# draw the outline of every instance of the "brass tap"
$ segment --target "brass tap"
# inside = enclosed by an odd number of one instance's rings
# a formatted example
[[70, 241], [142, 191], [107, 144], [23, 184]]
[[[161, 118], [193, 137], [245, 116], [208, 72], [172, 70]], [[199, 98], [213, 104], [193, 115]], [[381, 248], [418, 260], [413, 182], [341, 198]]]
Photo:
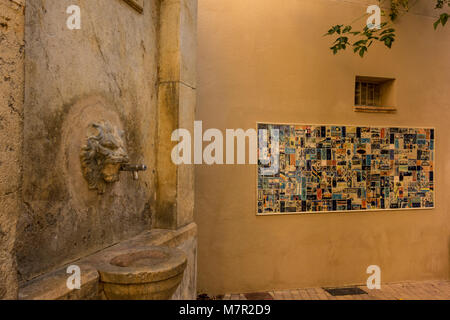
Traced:
[[145, 171], [147, 170], [147, 166], [142, 164], [138, 165], [124, 164], [122, 164], [120, 168], [120, 171], [125, 171], [132, 172], [134, 180], [138, 180], [138, 172], [141, 171]]

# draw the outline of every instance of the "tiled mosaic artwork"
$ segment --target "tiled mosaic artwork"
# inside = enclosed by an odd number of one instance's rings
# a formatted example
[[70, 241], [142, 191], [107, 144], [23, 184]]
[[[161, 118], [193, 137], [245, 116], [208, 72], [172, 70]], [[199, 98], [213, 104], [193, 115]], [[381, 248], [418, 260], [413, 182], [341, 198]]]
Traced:
[[[258, 150], [262, 160], [258, 162], [257, 212], [261, 215], [267, 214], [391, 209], [428, 208], [434, 207], [434, 129], [383, 127], [370, 127], [319, 125], [290, 125], [258, 124]], [[278, 144], [279, 152], [276, 152], [277, 146], [277, 129], [279, 134]]]

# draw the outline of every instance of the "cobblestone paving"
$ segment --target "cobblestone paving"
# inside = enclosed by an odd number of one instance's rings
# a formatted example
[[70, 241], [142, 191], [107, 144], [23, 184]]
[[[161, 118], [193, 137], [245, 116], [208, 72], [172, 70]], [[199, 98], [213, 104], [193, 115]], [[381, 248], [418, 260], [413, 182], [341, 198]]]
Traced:
[[337, 296], [333, 296], [322, 288], [309, 288], [288, 290], [274, 291], [245, 294], [228, 294], [224, 295], [223, 300], [250, 300], [254, 297], [265, 297], [266, 299], [283, 300], [431, 300], [450, 300], [450, 281], [436, 281], [406, 282], [399, 283], [383, 284], [380, 290], [370, 290], [365, 286], [357, 286], [368, 294]]

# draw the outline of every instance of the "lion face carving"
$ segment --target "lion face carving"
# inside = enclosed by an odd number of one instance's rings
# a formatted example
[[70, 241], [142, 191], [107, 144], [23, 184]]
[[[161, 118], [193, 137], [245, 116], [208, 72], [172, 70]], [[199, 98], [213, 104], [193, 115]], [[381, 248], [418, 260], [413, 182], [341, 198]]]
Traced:
[[112, 183], [118, 181], [120, 172], [121, 165], [129, 162], [124, 140], [124, 135], [122, 131], [114, 127], [108, 122], [102, 122], [89, 125], [87, 140], [86, 145], [82, 148], [80, 158], [81, 162], [82, 172], [89, 185], [89, 189], [93, 190], [97, 190], [100, 195], [105, 192], [106, 183]]

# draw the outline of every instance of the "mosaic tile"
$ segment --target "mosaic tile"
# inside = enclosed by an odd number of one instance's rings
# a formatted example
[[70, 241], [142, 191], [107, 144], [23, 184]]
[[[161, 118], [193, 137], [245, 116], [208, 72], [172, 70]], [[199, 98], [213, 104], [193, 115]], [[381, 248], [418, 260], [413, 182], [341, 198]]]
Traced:
[[345, 126], [323, 125], [294, 125], [258, 124], [258, 153], [257, 210], [258, 214], [330, 212], [341, 211], [397, 209], [428, 208], [434, 207], [434, 157], [435, 135], [434, 129], [416, 128]]

